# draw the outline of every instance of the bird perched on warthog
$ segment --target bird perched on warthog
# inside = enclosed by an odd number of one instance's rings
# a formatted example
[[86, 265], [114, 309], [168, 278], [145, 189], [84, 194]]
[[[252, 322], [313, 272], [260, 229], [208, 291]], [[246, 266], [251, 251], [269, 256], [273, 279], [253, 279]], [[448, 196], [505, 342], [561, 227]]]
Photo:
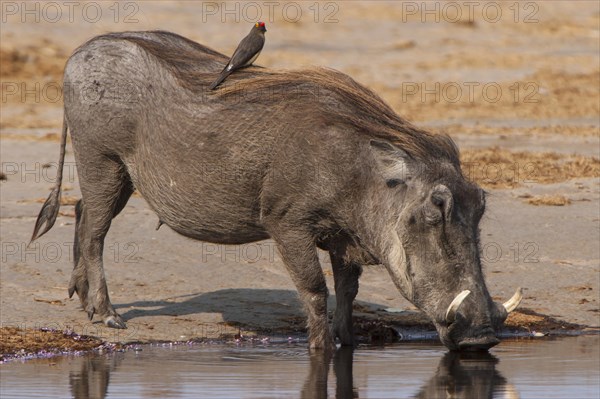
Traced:
[[264, 22], [257, 22], [253, 27], [250, 32], [240, 43], [234, 52], [230, 60], [225, 67], [216, 81], [211, 84], [210, 89], [213, 90], [219, 86], [230, 74], [237, 70], [251, 65], [256, 60], [263, 48], [265, 41], [265, 37], [266, 27]]

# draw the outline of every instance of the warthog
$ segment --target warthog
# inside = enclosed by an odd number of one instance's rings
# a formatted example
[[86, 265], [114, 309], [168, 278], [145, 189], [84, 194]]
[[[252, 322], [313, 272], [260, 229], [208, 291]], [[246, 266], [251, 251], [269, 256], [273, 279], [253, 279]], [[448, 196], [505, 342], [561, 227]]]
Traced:
[[[108, 327], [126, 328], [109, 299], [102, 262], [103, 242], [113, 218], [120, 213], [136, 188], [164, 225], [187, 237], [219, 244], [239, 244], [273, 238], [308, 314], [310, 348], [332, 348], [336, 337], [345, 345], [353, 344], [352, 311], [362, 264], [383, 264], [401, 293], [432, 319], [444, 344], [451, 349], [488, 348], [498, 343], [495, 333], [520, 299], [519, 291], [505, 306], [493, 302], [486, 287], [480, 263], [478, 224], [485, 210], [485, 193], [461, 174], [458, 150], [450, 138], [420, 130], [397, 115], [380, 97], [340, 72], [321, 68], [285, 71], [253, 67], [234, 73], [220, 89], [212, 92], [207, 89], [227, 61], [228, 57], [192, 41], [169, 32], [129, 32], [97, 36], [78, 48], [67, 62], [64, 75], [64, 121], [57, 183], [41, 210], [31, 240], [50, 230], [58, 214], [67, 129], [71, 134], [83, 198], [77, 203], [74, 251], [75, 263], [68, 294], [77, 293], [90, 318], [97, 313]], [[327, 320], [327, 286], [317, 255], [317, 247], [329, 251], [333, 269], [337, 304], [331, 332]]]

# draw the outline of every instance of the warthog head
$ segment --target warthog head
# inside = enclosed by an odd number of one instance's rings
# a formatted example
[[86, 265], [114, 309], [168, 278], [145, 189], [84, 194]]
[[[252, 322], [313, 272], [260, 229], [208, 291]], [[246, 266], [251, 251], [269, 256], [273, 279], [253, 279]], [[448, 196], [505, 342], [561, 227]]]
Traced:
[[450, 349], [487, 349], [499, 343], [496, 334], [511, 311], [517, 306], [521, 299], [520, 288], [511, 300], [504, 304], [493, 302], [485, 284], [480, 257], [479, 239], [479, 224], [485, 210], [485, 193], [481, 188], [463, 176], [456, 156], [455, 160], [439, 158], [426, 162], [416, 160], [394, 145], [372, 140], [379, 172], [383, 175], [387, 192], [383, 197], [383, 214], [389, 215], [383, 241], [384, 263], [396, 284], [406, 298], [430, 317], [438, 331], [441, 341]]

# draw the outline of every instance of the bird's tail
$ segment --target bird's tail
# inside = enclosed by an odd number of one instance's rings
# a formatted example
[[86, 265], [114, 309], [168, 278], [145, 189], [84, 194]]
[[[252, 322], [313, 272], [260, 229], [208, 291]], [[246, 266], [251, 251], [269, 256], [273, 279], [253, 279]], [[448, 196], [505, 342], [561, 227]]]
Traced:
[[231, 71], [223, 70], [220, 75], [210, 86], [210, 90], [214, 90], [216, 88], [230, 75]]

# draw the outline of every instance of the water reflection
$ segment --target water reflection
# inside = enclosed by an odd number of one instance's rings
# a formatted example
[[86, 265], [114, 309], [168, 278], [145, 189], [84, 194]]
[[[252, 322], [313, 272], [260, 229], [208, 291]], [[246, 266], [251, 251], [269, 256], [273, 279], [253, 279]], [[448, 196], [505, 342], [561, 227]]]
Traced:
[[468, 352], [464, 353], [448, 352], [442, 358], [434, 375], [421, 389], [415, 397], [420, 399], [453, 398], [471, 398], [492, 399], [502, 393], [506, 399], [515, 399], [519, 397], [513, 386], [508, 384], [507, 380], [496, 370], [496, 366], [499, 361], [496, 357], [486, 352]]
[[[328, 378], [331, 360], [331, 356], [326, 355], [322, 353], [312, 353], [310, 356], [310, 369], [302, 390], [301, 395], [301, 399], [314, 399], [328, 398]], [[342, 347], [338, 349], [333, 357], [333, 366], [336, 382], [336, 398], [359, 398], [358, 391], [354, 386], [353, 377], [353, 355], [354, 349], [350, 347]]]
[[81, 358], [81, 366], [79, 370], [71, 370], [69, 373], [69, 381], [72, 397], [78, 399], [82, 398], [95, 399], [104, 399], [107, 393], [111, 372], [115, 371], [122, 356], [113, 356], [109, 358], [99, 355], [94, 356], [86, 357]]
[[[506, 379], [496, 370], [496, 365], [500, 362], [497, 358], [486, 352], [474, 352], [466, 353], [448, 352], [442, 357], [435, 373], [413, 398], [424, 399], [449, 398], [482, 399], [500, 397], [500, 393], [507, 399], [518, 399], [519, 396], [513, 386], [508, 384]], [[359, 398], [358, 390], [354, 387], [353, 376], [353, 348], [339, 348], [333, 359], [333, 367], [336, 380], [335, 399], [350, 399]], [[322, 354], [312, 354], [310, 361], [310, 369], [301, 394], [302, 399], [316, 398], [320, 399], [328, 398], [327, 383], [331, 359]]]
[[[441, 398], [498, 398], [515, 399], [519, 397], [514, 388], [496, 369], [499, 359], [488, 353], [461, 353], [449, 352], [442, 356], [435, 372], [413, 397], [430, 399]], [[344, 347], [337, 350], [333, 356], [320, 353], [309, 354], [308, 371], [299, 396], [303, 399], [329, 398], [328, 391], [328, 379], [333, 364], [333, 373], [335, 380], [335, 399], [350, 399], [359, 398], [359, 389], [355, 385], [353, 376], [354, 356], [353, 348]], [[81, 398], [102, 399], [106, 397], [110, 381], [111, 373], [117, 370], [120, 363], [128, 355], [124, 354], [116, 354], [112, 356], [96, 356], [80, 358], [77, 363], [79, 369], [69, 371], [69, 381], [72, 397], [77, 399]], [[237, 371], [239, 376], [228, 369], [228, 377], [233, 383], [238, 377], [242, 379], [246, 366], [239, 364], [242, 368]], [[401, 369], [398, 376], [399, 382], [403, 379]], [[298, 363], [298, 368], [304, 367], [305, 361]], [[224, 395], [228, 387], [224, 385]]]

